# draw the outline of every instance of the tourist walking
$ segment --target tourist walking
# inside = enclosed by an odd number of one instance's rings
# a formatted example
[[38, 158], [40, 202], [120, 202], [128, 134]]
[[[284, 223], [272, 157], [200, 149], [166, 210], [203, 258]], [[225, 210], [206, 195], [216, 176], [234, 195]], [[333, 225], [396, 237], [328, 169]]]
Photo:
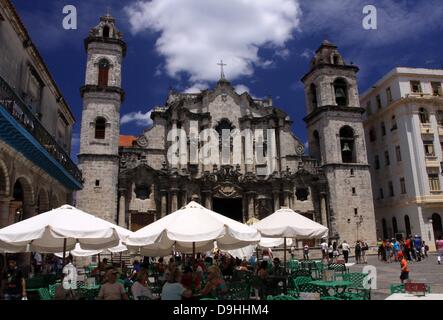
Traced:
[[331, 242], [329, 242], [328, 245], [328, 263], [332, 263], [333, 261], [333, 253], [334, 251], [333, 246]]
[[327, 263], [328, 257], [328, 245], [326, 241], [326, 239], [322, 239], [322, 242], [320, 246], [321, 248], [322, 253], [322, 257], [323, 263], [326, 261]]
[[345, 263], [348, 263], [350, 247], [348, 243], [346, 242], [348, 241], [344, 241], [341, 247], [342, 247], [342, 252], [344, 257]]
[[400, 260], [401, 272], [400, 279], [402, 284], [404, 284], [404, 282], [409, 280], [409, 272], [408, 262], [405, 258], [402, 252], [399, 252], [398, 257], [399, 262]]
[[361, 244], [359, 240], [357, 240], [355, 247], [355, 254], [356, 264], [360, 264], [361, 262]]
[[303, 249], [303, 254], [304, 260], [309, 260], [309, 247], [308, 243], [305, 243]]
[[362, 241], [361, 242], [361, 261], [363, 264], [367, 264], [367, 260], [366, 253], [369, 249], [369, 247], [367, 243], [368, 242]]
[[68, 263], [64, 266], [62, 273], [66, 276], [64, 276], [62, 286], [67, 290], [76, 290], [77, 288], [77, 276], [78, 278], [77, 270], [74, 264], [73, 263], [73, 259], [72, 255], [69, 255], [67, 259], [68, 259]]
[[438, 264], [441, 264], [441, 259], [443, 255], [443, 241], [441, 236], [439, 236], [437, 241], [436, 242], [436, 247], [438, 255]]
[[398, 240], [394, 239], [392, 241], [393, 256], [395, 261], [397, 261], [397, 257], [399, 252], [401, 251], [400, 246], [400, 244]]

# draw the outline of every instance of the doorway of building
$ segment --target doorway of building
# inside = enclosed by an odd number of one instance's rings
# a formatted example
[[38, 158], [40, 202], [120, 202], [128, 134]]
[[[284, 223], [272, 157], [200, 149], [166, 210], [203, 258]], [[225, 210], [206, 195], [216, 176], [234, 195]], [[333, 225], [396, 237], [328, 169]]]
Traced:
[[213, 198], [213, 211], [214, 211], [227, 217], [232, 219], [243, 223], [243, 202], [241, 198], [237, 199], [231, 199]]
[[435, 239], [439, 239], [439, 237], [443, 237], [443, 230], [442, 219], [440, 215], [436, 213], [432, 215], [432, 219], [434, 235]]

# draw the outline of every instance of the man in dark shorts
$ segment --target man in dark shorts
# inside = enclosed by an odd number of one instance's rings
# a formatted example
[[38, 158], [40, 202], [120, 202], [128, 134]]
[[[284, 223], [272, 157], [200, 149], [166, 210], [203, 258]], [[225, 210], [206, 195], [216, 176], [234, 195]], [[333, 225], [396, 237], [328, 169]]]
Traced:
[[26, 285], [24, 276], [21, 270], [17, 266], [16, 260], [13, 256], [8, 259], [8, 268], [4, 273], [2, 277], [2, 288], [1, 292], [3, 295], [5, 300], [21, 300], [22, 298], [26, 298]]
[[400, 262], [401, 268], [401, 272], [400, 279], [402, 284], [406, 281], [410, 280], [409, 279], [409, 273], [408, 262], [405, 258], [402, 252], [399, 252], [398, 255], [398, 259]]

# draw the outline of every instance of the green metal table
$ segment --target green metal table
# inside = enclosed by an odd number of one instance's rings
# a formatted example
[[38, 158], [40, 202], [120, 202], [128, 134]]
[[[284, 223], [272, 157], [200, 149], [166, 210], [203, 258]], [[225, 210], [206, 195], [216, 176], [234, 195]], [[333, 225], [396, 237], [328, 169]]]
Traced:
[[339, 296], [345, 292], [348, 287], [352, 286], [353, 283], [349, 281], [330, 281], [316, 280], [318, 281], [313, 281], [309, 283], [320, 288], [322, 292], [322, 296], [331, 296], [335, 297]]

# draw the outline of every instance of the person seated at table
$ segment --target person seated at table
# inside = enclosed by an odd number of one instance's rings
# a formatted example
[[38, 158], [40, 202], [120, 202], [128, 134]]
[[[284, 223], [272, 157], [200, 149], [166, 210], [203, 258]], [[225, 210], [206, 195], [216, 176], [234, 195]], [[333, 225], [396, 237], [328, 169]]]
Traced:
[[249, 271], [248, 267], [248, 263], [245, 259], [244, 261], [241, 261], [240, 265], [235, 269], [238, 271]]
[[284, 269], [279, 258], [274, 258], [273, 263], [273, 268], [271, 270], [271, 274], [274, 275], [279, 276], [284, 274]]
[[77, 297], [75, 293], [75, 290], [67, 289], [63, 286], [63, 278], [66, 276], [60, 276], [59, 278], [58, 276], [58, 281], [60, 281], [60, 283], [57, 283], [55, 289], [54, 301], [55, 300], [77, 300]]
[[125, 290], [123, 285], [117, 282], [118, 272], [115, 270], [108, 270], [106, 277], [106, 281], [101, 287], [97, 299], [100, 300], [129, 300]]
[[203, 290], [200, 291], [200, 294], [204, 296], [210, 296], [214, 298], [220, 298], [228, 292], [228, 288], [226, 285], [225, 281], [222, 279], [220, 269], [216, 266], [210, 266], [212, 267], [208, 268], [207, 283]]
[[255, 276], [252, 283], [252, 287], [254, 288], [256, 297], [258, 296], [262, 298], [266, 297], [269, 283], [268, 282], [269, 280], [268, 263], [267, 261], [262, 261], [258, 267], [255, 273]]
[[186, 289], [191, 290], [200, 290], [201, 288], [201, 280], [200, 276], [198, 272], [194, 272], [192, 268], [190, 266], [186, 266], [184, 270], [183, 275], [182, 273], [181, 283]]
[[141, 270], [137, 275], [137, 281], [132, 285], [131, 290], [134, 300], [139, 300], [139, 297], [148, 297], [149, 299], [153, 299], [153, 295], [148, 285], [148, 274], [146, 270], [145, 269], [141, 269]]
[[168, 276], [168, 278], [162, 289], [161, 298], [163, 300], [180, 300], [192, 297], [192, 291], [186, 288], [181, 284], [181, 280], [182, 276], [181, 272], [178, 268], [174, 268]]

